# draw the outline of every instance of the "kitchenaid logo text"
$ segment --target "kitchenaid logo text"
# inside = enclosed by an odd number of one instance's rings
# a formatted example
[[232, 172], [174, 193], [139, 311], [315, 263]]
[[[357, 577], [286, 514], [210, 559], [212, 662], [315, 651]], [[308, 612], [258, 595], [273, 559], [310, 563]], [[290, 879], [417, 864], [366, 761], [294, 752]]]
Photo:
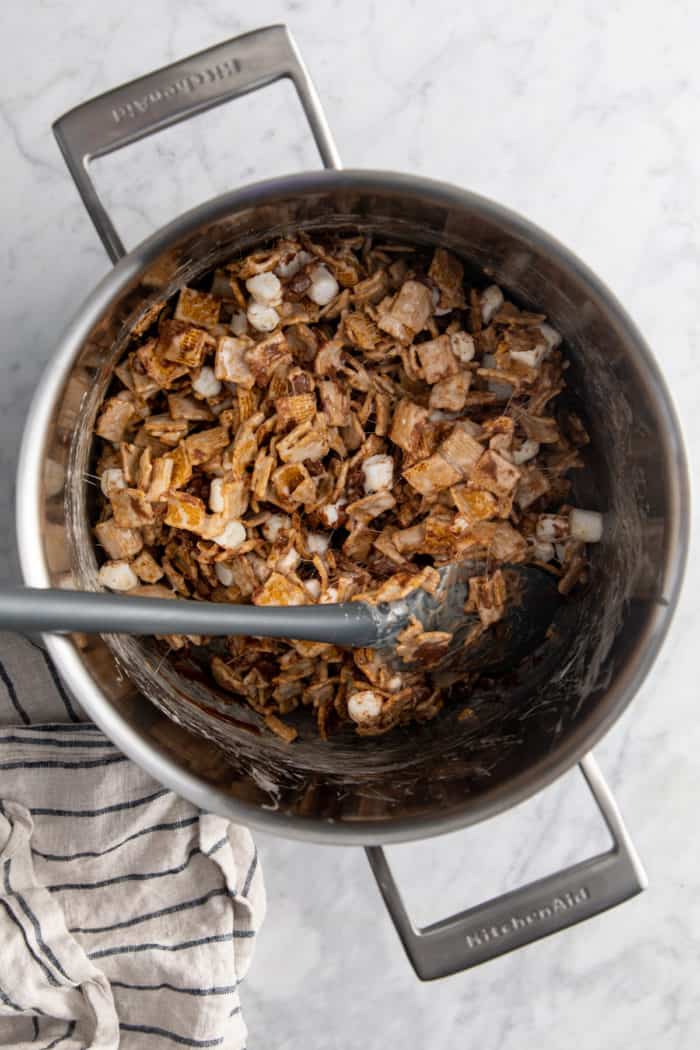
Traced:
[[237, 59], [227, 59], [211, 67], [189, 73], [162, 88], [155, 88], [143, 96], [114, 107], [111, 112], [115, 124], [142, 115], [175, 96], [192, 94], [207, 84], [216, 83], [237, 75], [241, 72], [241, 62]]
[[575, 908], [589, 899], [589, 891], [585, 886], [571, 893], [553, 898], [552, 902], [523, 915], [513, 915], [505, 922], [487, 927], [474, 931], [466, 936], [467, 947], [471, 949], [477, 948], [510, 935], [538, 923], [552, 918], [558, 914]]

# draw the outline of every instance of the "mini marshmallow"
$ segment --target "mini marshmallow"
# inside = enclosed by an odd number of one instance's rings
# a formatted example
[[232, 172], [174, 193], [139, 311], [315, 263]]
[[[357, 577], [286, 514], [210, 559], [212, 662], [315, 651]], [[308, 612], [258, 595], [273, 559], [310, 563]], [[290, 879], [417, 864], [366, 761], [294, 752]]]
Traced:
[[332, 528], [338, 524], [340, 515], [340, 510], [346, 501], [340, 500], [333, 504], [327, 504], [319, 508], [318, 513], [324, 524]]
[[215, 478], [211, 481], [209, 496], [209, 506], [212, 512], [216, 514], [220, 514], [224, 512], [225, 506], [223, 491], [223, 485], [224, 483], [222, 478]]
[[139, 581], [137, 576], [127, 561], [107, 561], [100, 569], [98, 573], [98, 580], [101, 585], [113, 591], [127, 591], [138, 585]]
[[338, 597], [338, 589], [334, 586], [329, 586], [320, 599], [321, 604], [333, 604], [337, 603]]
[[457, 332], [450, 335], [450, 347], [454, 355], [463, 363], [467, 363], [473, 359], [475, 355], [475, 345], [473, 337], [465, 332]]
[[368, 494], [391, 488], [393, 481], [394, 466], [392, 457], [380, 454], [369, 457], [361, 464], [364, 476], [364, 491]]
[[503, 294], [500, 288], [495, 284], [487, 287], [483, 292], [480, 300], [482, 320], [487, 326], [503, 304], [504, 300]]
[[270, 574], [270, 569], [265, 560], [254, 552], [250, 552], [247, 556], [247, 559], [255, 575], [259, 582], [264, 583]]
[[254, 378], [246, 360], [246, 352], [248, 340], [234, 337], [224, 337], [219, 342], [215, 358], [215, 377], [226, 383], [228, 389], [233, 393], [237, 393], [238, 384], [250, 386], [254, 385]]
[[277, 306], [281, 301], [281, 284], [279, 279], [273, 272], [262, 272], [246, 280], [246, 288], [256, 302], [266, 306]]
[[572, 539], [588, 543], [596, 543], [601, 541], [603, 534], [603, 518], [599, 512], [575, 508], [570, 511], [569, 518], [570, 535]]
[[241, 545], [246, 539], [246, 529], [240, 521], [233, 520], [228, 522], [220, 534], [212, 538], [217, 544], [228, 549], [235, 549]]
[[553, 543], [556, 543], [569, 537], [569, 518], [563, 515], [543, 514], [538, 517], [536, 528], [536, 538], [541, 541]]
[[510, 351], [510, 357], [512, 361], [518, 362], [532, 368], [538, 368], [548, 349], [544, 344], [538, 344], [535, 348], [528, 350], [514, 351]]
[[216, 562], [214, 567], [216, 576], [221, 584], [226, 587], [230, 587], [234, 582], [234, 574], [231, 567], [224, 563]]
[[538, 453], [541, 445], [536, 441], [531, 439], [526, 439], [519, 449], [513, 451], [511, 455], [512, 461], [515, 465], [521, 465], [533, 459]]
[[274, 543], [282, 531], [288, 529], [291, 524], [291, 516], [284, 514], [272, 514], [262, 526], [263, 537], [270, 543]]
[[294, 572], [300, 563], [301, 558], [296, 548], [292, 547], [285, 554], [278, 559], [275, 567], [277, 572], [284, 574]]
[[320, 264], [311, 271], [311, 284], [307, 292], [308, 298], [320, 306], [324, 306], [331, 302], [339, 292], [339, 285], [332, 273], [322, 264]]
[[538, 326], [547, 345], [547, 349], [549, 350], [557, 348], [562, 343], [562, 335], [546, 322]]
[[302, 249], [281, 261], [275, 268], [275, 274], [281, 278], [285, 279], [289, 279], [297, 274], [301, 268], [311, 262], [314, 256]]
[[213, 369], [208, 366], [203, 366], [199, 371], [199, 373], [192, 383], [193, 390], [205, 398], [209, 398], [216, 397], [221, 391], [221, 383], [216, 377]]
[[247, 319], [251, 326], [259, 331], [266, 332], [271, 332], [276, 328], [279, 321], [279, 316], [276, 310], [271, 306], [254, 301], [249, 307], [247, 311]]
[[315, 600], [318, 600], [321, 590], [320, 581], [316, 578], [312, 578], [307, 580], [303, 581], [303, 585], [308, 594]]
[[329, 546], [330, 542], [330, 537], [324, 533], [316, 532], [308, 532], [306, 538], [306, 543], [310, 554], [321, 554], [325, 553]]
[[110, 494], [127, 487], [125, 477], [122, 469], [118, 468], [107, 468], [101, 476], [100, 481], [101, 490], [104, 495], [109, 498]]
[[382, 711], [382, 698], [372, 690], [365, 690], [354, 693], [350, 696], [347, 703], [349, 716], [356, 723], [362, 725], [370, 724], [376, 720]]

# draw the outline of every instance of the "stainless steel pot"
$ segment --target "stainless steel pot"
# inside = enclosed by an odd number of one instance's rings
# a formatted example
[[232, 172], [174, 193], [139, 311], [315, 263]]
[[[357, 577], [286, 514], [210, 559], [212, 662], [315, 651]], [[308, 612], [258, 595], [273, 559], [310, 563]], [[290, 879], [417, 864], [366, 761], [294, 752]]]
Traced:
[[[287, 30], [278, 25], [239, 37], [96, 98], [62, 117], [54, 128], [69, 169], [115, 267], [90, 295], [56, 347], [28, 417], [18, 473], [18, 542], [27, 584], [95, 587], [96, 562], [89, 530], [89, 471], [93, 420], [113, 365], [146, 301], [162, 297], [225, 258], [292, 227], [327, 228], [350, 226], [426, 244], [443, 244], [488, 273], [521, 303], [544, 309], [565, 337], [573, 364], [569, 374], [592, 427], [594, 453], [576, 495], [606, 512], [605, 541], [595, 555], [592, 587], [584, 598], [567, 605], [558, 622], [559, 639], [531, 674], [475, 698], [481, 715], [477, 730], [450, 711], [425, 728], [364, 741], [341, 734], [325, 745], [309, 731], [291, 748], [258, 731], [252, 712], [222, 705], [214, 692], [167, 664], [145, 642], [121, 637], [49, 637], [45, 641], [65, 683], [112, 740], [160, 781], [204, 808], [282, 835], [320, 842], [364, 845], [386, 903], [417, 973], [424, 980], [464, 969], [600, 912], [644, 889], [645, 875], [589, 750], [630, 702], [654, 660], [676, 605], [685, 560], [689, 519], [686, 465], [678, 422], [655, 361], [637, 330], [610, 292], [583, 264], [546, 233], [501, 206], [455, 187], [411, 176], [369, 171], [341, 172], [337, 152], [307, 71]], [[162, 128], [284, 77], [293, 79], [327, 171], [284, 177], [232, 191], [190, 211], [126, 254], [89, 178], [87, 162]], [[614, 838], [613, 850], [421, 931], [414, 927], [403, 906], [380, 845], [436, 835], [482, 820], [522, 801], [578, 762]]]

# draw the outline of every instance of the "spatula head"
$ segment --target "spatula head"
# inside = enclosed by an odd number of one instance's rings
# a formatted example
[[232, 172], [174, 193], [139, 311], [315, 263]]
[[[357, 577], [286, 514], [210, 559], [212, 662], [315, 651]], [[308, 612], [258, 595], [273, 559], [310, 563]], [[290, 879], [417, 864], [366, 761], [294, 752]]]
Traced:
[[[386, 614], [386, 630], [380, 646], [390, 651], [395, 649], [398, 636], [415, 616], [426, 632], [449, 632], [452, 636], [447, 650], [430, 667], [435, 677], [442, 675], [441, 684], [445, 684], [457, 674], [470, 672], [503, 673], [514, 667], [543, 641], [562, 599], [558, 591], [556, 577], [545, 570], [531, 565], [509, 565], [502, 570], [506, 585], [507, 596], [504, 617], [474, 640], [474, 628], [480, 622], [477, 615], [464, 612], [470, 577], [484, 573], [486, 566], [472, 561], [447, 565], [440, 570], [440, 583], [434, 594], [418, 589], [403, 599], [380, 608]], [[426, 670], [424, 661], [420, 666]]]

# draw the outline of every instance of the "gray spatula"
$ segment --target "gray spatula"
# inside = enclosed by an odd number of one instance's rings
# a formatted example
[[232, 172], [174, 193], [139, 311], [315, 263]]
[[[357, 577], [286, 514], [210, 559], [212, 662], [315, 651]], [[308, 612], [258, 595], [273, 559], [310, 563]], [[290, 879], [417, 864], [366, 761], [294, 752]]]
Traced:
[[[353, 647], [391, 648], [400, 633], [415, 616], [427, 631], [453, 631], [448, 657], [461, 650], [466, 632], [476, 619], [463, 613], [469, 576], [479, 569], [472, 563], [444, 566], [440, 571], [441, 581], [434, 595], [418, 589], [402, 599], [378, 605], [355, 602], [338, 604], [278, 607], [153, 598], [95, 592], [24, 588], [0, 591], [0, 630], [54, 633], [121, 633], [137, 635], [168, 634], [189, 634], [217, 636], [247, 635], [315, 641]], [[555, 580], [549, 574], [530, 566], [512, 566], [508, 568], [509, 594], [508, 612], [497, 633], [506, 663], [518, 649], [530, 647], [543, 635], [552, 619], [558, 598]]]

